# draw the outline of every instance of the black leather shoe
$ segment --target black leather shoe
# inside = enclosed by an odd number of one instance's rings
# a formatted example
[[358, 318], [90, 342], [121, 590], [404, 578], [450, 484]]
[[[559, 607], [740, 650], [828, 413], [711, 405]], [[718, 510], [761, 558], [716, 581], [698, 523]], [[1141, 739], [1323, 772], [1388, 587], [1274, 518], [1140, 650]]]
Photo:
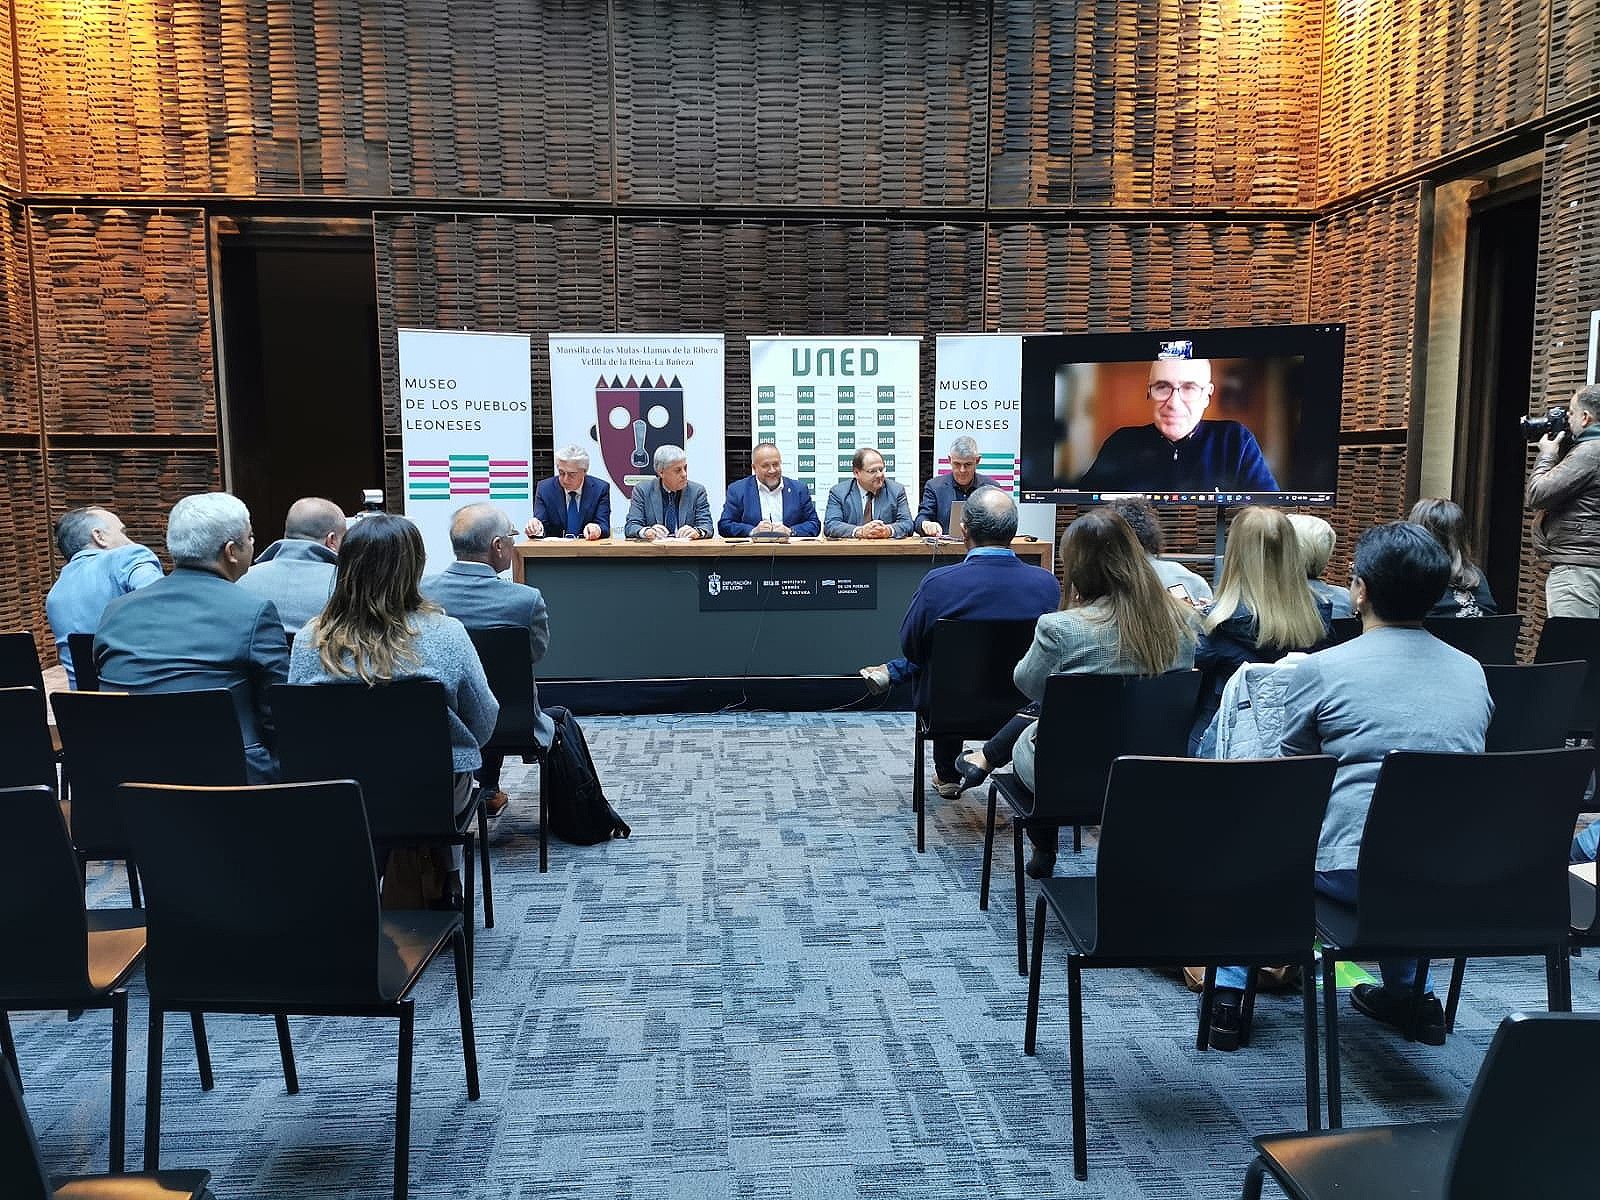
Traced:
[[1217, 1051], [1231, 1052], [1237, 1050], [1240, 1044], [1241, 1014], [1243, 994], [1239, 989], [1229, 988], [1214, 988], [1209, 1035], [1209, 1046]]
[[1025, 867], [1025, 872], [1030, 878], [1039, 879], [1052, 877], [1056, 860], [1056, 854], [1043, 852], [1035, 847]]
[[963, 754], [957, 758], [955, 763], [963, 790], [977, 789], [989, 777], [990, 769], [982, 768], [973, 763], [968, 755]]
[[[1358, 1012], [1405, 1033], [1410, 1033], [1412, 1015], [1412, 999], [1408, 993], [1397, 993], [1381, 986], [1369, 984], [1357, 984], [1351, 990], [1351, 1003]], [[1428, 992], [1420, 999], [1416, 1022], [1416, 1040], [1424, 1045], [1443, 1046], [1446, 1040], [1445, 1020], [1441, 1004], [1432, 992]]]

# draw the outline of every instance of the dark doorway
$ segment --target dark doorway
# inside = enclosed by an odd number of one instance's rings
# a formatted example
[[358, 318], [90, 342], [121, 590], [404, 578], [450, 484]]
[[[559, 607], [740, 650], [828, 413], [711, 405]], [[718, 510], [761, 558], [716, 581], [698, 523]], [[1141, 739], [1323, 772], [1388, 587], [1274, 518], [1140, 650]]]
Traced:
[[300, 496], [324, 496], [351, 513], [359, 508], [362, 489], [383, 486], [382, 419], [377, 346], [377, 313], [374, 256], [370, 234], [345, 221], [329, 232], [308, 231], [302, 221], [285, 230], [262, 223], [227, 223], [218, 233], [225, 396], [224, 415], [230, 488], [250, 507], [258, 549], [281, 537], [287, 507]]
[[1455, 497], [1464, 509], [1473, 544], [1501, 611], [1514, 611], [1525, 517], [1523, 499], [1528, 447], [1520, 432], [1518, 417], [1529, 412], [1539, 217], [1539, 184], [1536, 178], [1471, 200], [1467, 233], [1459, 414], [1455, 460]]

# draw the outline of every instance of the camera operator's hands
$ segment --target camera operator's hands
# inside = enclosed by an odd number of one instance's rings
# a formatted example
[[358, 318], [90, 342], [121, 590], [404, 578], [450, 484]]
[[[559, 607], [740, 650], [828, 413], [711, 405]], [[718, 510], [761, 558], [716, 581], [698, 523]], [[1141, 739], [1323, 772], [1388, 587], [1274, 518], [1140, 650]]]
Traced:
[[1549, 433], [1540, 438], [1538, 442], [1538, 454], [1540, 458], [1553, 457], [1559, 453], [1562, 446], [1566, 441], [1568, 436], [1566, 432], [1560, 433]]

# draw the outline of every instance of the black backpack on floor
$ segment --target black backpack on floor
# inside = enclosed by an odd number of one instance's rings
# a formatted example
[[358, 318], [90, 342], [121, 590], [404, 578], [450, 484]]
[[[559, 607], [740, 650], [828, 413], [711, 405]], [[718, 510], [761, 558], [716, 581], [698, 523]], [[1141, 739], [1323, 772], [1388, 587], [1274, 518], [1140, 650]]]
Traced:
[[580, 725], [567, 708], [552, 707], [545, 710], [556, 723], [556, 736], [544, 769], [550, 771], [548, 794], [548, 816], [551, 833], [563, 841], [577, 845], [593, 845], [618, 837], [629, 837], [632, 829], [612, 808], [601, 786]]

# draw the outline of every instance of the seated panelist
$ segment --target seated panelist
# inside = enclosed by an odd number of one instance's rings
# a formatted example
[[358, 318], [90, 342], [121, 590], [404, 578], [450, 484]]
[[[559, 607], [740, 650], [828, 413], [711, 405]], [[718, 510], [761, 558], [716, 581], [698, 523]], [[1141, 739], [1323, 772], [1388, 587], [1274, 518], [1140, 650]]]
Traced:
[[816, 537], [821, 527], [809, 489], [799, 480], [783, 477], [780, 450], [773, 443], [760, 443], [752, 451], [752, 474], [729, 487], [723, 512], [716, 528], [723, 537], [746, 537], [760, 532], [801, 537]]
[[644, 480], [635, 486], [625, 525], [625, 536], [630, 539], [656, 540], [673, 537], [692, 539], [710, 538], [713, 532], [708, 497], [704, 486], [689, 480], [687, 474], [687, 455], [682, 448], [672, 445], [662, 445], [656, 450], [653, 462], [656, 478]]
[[915, 518], [915, 530], [925, 536], [938, 537], [947, 533], [954, 534], [960, 532], [952, 527], [951, 510], [953, 501], [966, 502], [979, 487], [996, 486], [996, 481], [977, 472], [980, 456], [975, 439], [961, 435], [952, 442], [948, 454], [950, 469], [948, 473], [938, 474], [925, 485], [920, 505]]
[[886, 539], [907, 537], [912, 531], [913, 518], [904, 487], [886, 476], [884, 458], [875, 448], [863, 448], [856, 451], [852, 461], [853, 479], [839, 482], [830, 491], [826, 507], [825, 533], [828, 538]]
[[537, 539], [548, 536], [597, 540], [610, 535], [610, 485], [604, 480], [587, 478], [590, 461], [588, 453], [577, 445], [569, 445], [555, 453], [556, 476], [541, 482], [537, 487], [533, 514], [524, 531], [528, 537]]

